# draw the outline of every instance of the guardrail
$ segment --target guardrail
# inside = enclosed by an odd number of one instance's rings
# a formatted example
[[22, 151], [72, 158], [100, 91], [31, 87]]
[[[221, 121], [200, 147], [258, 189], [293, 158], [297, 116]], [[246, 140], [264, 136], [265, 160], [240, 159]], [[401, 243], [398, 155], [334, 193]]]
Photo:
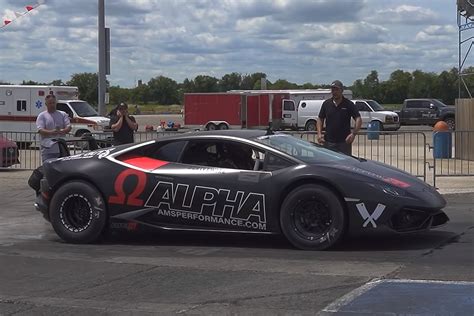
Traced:
[[[353, 144], [353, 155], [362, 158], [378, 161], [395, 167], [421, 178], [436, 187], [436, 177], [474, 176], [474, 131], [452, 131], [442, 135], [441, 141], [431, 132], [413, 131], [379, 132], [363, 131], [356, 138]], [[10, 147], [6, 146], [0, 151], [0, 169], [26, 169], [32, 170], [38, 167], [41, 163], [38, 134], [31, 132], [0, 132], [3, 137], [7, 139], [15, 140], [19, 156], [19, 162], [12, 155]], [[183, 131], [145, 131], [135, 133], [135, 143], [181, 133]], [[87, 141], [76, 137], [66, 137], [68, 148], [72, 155], [84, 152], [91, 148]], [[112, 146], [112, 133], [98, 133], [93, 135], [99, 147]], [[293, 135], [313, 142], [317, 141], [317, 134], [313, 132], [287, 132]]]
[[432, 152], [427, 161], [428, 167], [433, 173], [433, 185], [436, 186], [436, 177], [449, 177], [474, 176], [474, 131], [450, 131], [448, 132], [442, 132], [432, 138], [436, 139], [432, 143], [428, 144], [428, 150]]
[[[381, 162], [403, 170], [423, 179], [426, 183], [427, 177], [426, 165], [427, 157], [425, 146], [427, 143], [427, 137], [425, 133], [421, 132], [379, 132], [375, 134], [371, 132], [361, 131], [356, 137], [352, 146], [352, 155], [363, 158]], [[317, 132], [305, 132], [303, 133], [295, 133], [302, 138], [313, 142], [317, 141]]]
[[[33, 170], [41, 165], [40, 140], [38, 133], [32, 132], [22, 132], [0, 131], [0, 169], [14, 169]], [[63, 138], [66, 142], [68, 151], [72, 155], [79, 154], [94, 148], [86, 138], [75, 137], [70, 134]], [[173, 131], [154, 131], [135, 132], [134, 136], [135, 142], [141, 142], [175, 134], [183, 132]], [[97, 147], [108, 147], [113, 145], [113, 133], [106, 132], [102, 133], [94, 133], [91, 135], [94, 139]]]

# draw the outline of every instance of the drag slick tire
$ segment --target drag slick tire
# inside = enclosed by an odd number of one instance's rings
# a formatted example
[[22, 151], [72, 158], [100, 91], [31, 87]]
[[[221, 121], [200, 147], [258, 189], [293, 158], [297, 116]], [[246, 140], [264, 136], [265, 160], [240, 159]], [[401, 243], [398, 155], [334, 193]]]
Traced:
[[346, 217], [343, 205], [339, 197], [332, 191], [324, 186], [316, 184], [306, 184], [296, 188], [287, 195], [282, 205], [280, 213], [280, 223], [282, 231], [285, 236], [290, 243], [297, 248], [305, 250], [323, 250], [333, 246], [342, 239], [346, 226]]
[[104, 200], [96, 188], [84, 181], [72, 181], [64, 184], [56, 191], [52, 198], [50, 206], [50, 219], [55, 232], [65, 241], [71, 243], [91, 243], [97, 240], [103, 231], [107, 221], [107, 217]]

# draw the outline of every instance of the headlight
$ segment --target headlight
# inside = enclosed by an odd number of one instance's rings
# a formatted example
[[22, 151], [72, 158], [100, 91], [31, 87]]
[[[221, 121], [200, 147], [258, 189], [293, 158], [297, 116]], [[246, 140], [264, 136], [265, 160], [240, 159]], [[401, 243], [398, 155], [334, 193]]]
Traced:
[[385, 122], [390, 123], [394, 121], [394, 120], [393, 116], [385, 116]]
[[406, 192], [403, 190], [399, 188], [397, 188], [388, 184], [382, 184], [372, 183], [368, 183], [368, 185], [372, 186], [372, 187], [385, 193], [386, 194], [396, 197], [399, 197], [406, 196]]

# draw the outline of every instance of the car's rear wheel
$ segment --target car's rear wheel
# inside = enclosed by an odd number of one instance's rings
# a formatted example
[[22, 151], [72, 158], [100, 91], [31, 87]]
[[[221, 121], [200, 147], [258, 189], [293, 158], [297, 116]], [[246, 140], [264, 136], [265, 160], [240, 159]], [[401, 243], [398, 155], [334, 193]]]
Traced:
[[308, 121], [305, 126], [305, 130], [308, 131], [316, 131], [316, 122], [312, 120], [310, 121]]
[[280, 224], [283, 233], [290, 243], [297, 248], [307, 250], [323, 250], [335, 245], [343, 237], [346, 226], [346, 216], [342, 202], [336, 194], [325, 186], [314, 184], [308, 184], [296, 188], [287, 195], [281, 208], [280, 215]]
[[88, 183], [83, 181], [71, 181], [61, 186], [55, 193], [52, 198], [49, 211], [52, 225], [55, 231], [64, 241], [72, 243], [90, 243], [96, 241], [103, 231], [107, 221], [107, 214], [104, 201], [101, 194], [97, 190], [97, 189]]

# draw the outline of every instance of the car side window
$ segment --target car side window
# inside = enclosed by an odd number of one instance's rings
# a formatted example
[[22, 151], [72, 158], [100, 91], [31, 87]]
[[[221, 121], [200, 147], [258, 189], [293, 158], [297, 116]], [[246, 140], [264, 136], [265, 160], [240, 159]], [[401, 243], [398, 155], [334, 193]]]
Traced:
[[359, 111], [370, 111], [366, 103], [364, 102], [358, 101], [356, 102], [356, 106], [358, 110]]
[[293, 101], [287, 100], [285, 100], [283, 106], [285, 111], [293, 111], [295, 110], [295, 106]]
[[431, 102], [429, 101], [422, 101], [421, 104], [421, 108], [429, 109], [430, 107]]
[[406, 107], [409, 108], [421, 108], [422, 106], [420, 101], [407, 101]]
[[276, 155], [271, 153], [267, 153], [266, 155], [267, 159], [266, 158], [263, 170], [266, 171], [274, 171], [292, 166], [294, 164], [287, 160], [280, 157]]
[[67, 105], [68, 104], [61, 103], [57, 103], [57, 109], [66, 113], [67, 113], [70, 118], [73, 118], [73, 114], [71, 110]]
[[246, 170], [260, 170], [263, 166], [263, 161], [264, 157], [263, 153], [255, 149], [248, 145], [242, 143], [227, 141], [201, 141], [190, 141], [188, 145], [185, 149], [182, 156], [182, 163], [204, 166], [233, 169]]
[[184, 147], [186, 143], [185, 141], [173, 141], [175, 142], [170, 142], [158, 147], [154, 149], [150, 156], [153, 158], [164, 161], [173, 162], [178, 162], [179, 159]]

